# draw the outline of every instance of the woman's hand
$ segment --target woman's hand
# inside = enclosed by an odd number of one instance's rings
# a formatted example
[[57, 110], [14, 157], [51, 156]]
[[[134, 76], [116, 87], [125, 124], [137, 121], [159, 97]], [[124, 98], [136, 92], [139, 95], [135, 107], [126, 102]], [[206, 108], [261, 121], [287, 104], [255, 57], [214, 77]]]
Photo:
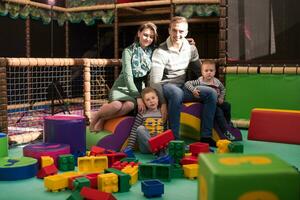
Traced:
[[162, 119], [164, 123], [167, 121], [168, 115], [167, 104], [165, 103], [161, 105], [161, 111]]
[[138, 112], [140, 113], [144, 113], [146, 111], [146, 107], [142, 99], [141, 98], [137, 98]]

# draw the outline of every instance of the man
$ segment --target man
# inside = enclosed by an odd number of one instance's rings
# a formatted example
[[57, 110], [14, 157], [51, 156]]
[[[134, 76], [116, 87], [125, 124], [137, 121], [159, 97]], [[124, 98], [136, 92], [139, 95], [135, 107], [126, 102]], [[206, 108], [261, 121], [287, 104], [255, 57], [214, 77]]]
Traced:
[[[201, 128], [201, 142], [209, 143], [211, 146], [215, 146], [215, 142], [212, 138], [212, 131], [217, 99], [217, 93], [211, 88], [201, 86], [200, 98], [198, 100], [193, 97], [192, 93], [184, 88], [184, 84], [186, 79], [187, 71], [190, 67], [196, 74], [196, 76], [200, 76], [200, 64], [198, 52], [194, 45], [190, 45], [186, 38], [188, 31], [188, 25], [187, 20], [183, 17], [175, 16], [171, 21], [169, 27], [169, 36], [165, 42], [163, 43], [154, 51], [152, 59], [152, 66], [150, 76], [150, 85], [157, 90], [160, 98], [163, 119], [166, 119], [168, 112], [169, 123], [176, 139], [179, 139], [180, 114], [182, 101], [201, 101], [203, 104], [203, 108]], [[195, 69], [191, 67], [195, 65]]]

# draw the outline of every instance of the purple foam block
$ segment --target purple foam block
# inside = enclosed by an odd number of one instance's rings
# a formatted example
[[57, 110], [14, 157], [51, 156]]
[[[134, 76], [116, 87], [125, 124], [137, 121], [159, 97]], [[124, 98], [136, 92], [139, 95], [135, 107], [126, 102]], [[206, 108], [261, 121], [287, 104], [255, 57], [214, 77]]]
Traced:
[[85, 133], [86, 135], [85, 119], [83, 116], [73, 115], [55, 115], [53, 116], [48, 116], [44, 118], [44, 141], [48, 143], [52, 143], [69, 144], [71, 149], [71, 153], [76, 155], [80, 153], [82, 153], [86, 151], [86, 140]]

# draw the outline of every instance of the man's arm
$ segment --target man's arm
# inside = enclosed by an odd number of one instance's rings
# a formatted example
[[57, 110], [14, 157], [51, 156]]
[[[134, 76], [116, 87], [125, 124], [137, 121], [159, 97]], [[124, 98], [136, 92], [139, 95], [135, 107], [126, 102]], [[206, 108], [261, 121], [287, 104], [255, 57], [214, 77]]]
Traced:
[[161, 105], [162, 104], [166, 103], [165, 100], [163, 93], [162, 84], [161, 82], [164, 74], [165, 65], [164, 63], [164, 59], [160, 52], [159, 53], [159, 49], [156, 49], [153, 54], [152, 59], [152, 65], [150, 75], [150, 86], [155, 89], [157, 90], [159, 97]]
[[188, 67], [187, 72], [186, 81], [193, 80], [194, 80], [201, 76], [201, 61], [200, 61], [197, 49], [194, 45], [191, 45], [191, 60]]

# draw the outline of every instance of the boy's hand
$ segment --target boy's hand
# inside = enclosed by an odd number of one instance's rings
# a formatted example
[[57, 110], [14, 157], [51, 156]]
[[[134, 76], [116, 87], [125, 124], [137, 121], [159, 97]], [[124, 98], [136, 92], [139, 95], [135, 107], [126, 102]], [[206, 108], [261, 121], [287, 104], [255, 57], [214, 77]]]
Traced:
[[199, 97], [200, 95], [200, 90], [196, 89], [194, 89], [193, 92], [192, 92], [195, 97]]
[[137, 98], [138, 112], [140, 113], [144, 113], [146, 111], [146, 107], [142, 99], [141, 98]]
[[168, 115], [167, 104], [165, 104], [165, 103], [161, 105], [161, 113], [163, 122], [165, 123], [167, 120]]
[[224, 103], [224, 99], [222, 98], [218, 98], [218, 104], [223, 104]]

